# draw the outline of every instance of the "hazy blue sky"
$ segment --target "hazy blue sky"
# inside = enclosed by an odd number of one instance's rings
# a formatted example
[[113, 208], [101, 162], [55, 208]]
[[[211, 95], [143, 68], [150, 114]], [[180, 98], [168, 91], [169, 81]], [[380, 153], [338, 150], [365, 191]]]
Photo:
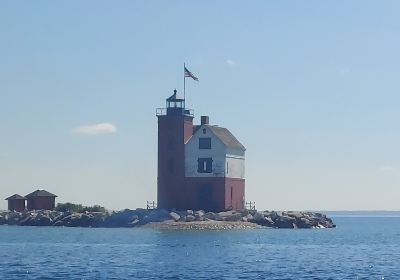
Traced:
[[199, 77], [201, 82], [187, 81], [187, 105], [195, 110], [196, 123], [203, 114], [210, 115], [210, 122], [229, 128], [246, 147], [246, 200], [255, 200], [260, 209], [399, 209], [400, 187], [400, 76], [400, 1], [349, 1], [0, 1], [0, 208], [7, 207], [4, 198], [15, 193], [25, 195], [40, 186], [58, 195], [61, 202], [69, 201], [86, 204], [101, 204], [112, 209], [144, 207], [147, 200], [156, 200], [157, 121], [154, 110], [165, 105], [164, 101], [175, 89], [182, 90], [182, 63], [186, 62], [190, 70]]

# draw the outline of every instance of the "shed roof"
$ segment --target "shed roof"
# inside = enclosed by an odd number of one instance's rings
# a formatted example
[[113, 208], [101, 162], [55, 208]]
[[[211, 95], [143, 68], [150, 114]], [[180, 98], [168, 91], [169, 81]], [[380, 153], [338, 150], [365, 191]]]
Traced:
[[26, 200], [26, 198], [18, 194], [15, 194], [5, 199], [6, 200]]
[[57, 196], [45, 190], [39, 189], [25, 196], [28, 198], [33, 197], [57, 197]]
[[224, 145], [228, 147], [237, 149], [246, 150], [246, 149], [232, 133], [226, 128], [221, 127], [213, 125], [198, 125], [193, 127], [193, 134], [203, 126], [207, 127], [208, 128], [222, 141]]

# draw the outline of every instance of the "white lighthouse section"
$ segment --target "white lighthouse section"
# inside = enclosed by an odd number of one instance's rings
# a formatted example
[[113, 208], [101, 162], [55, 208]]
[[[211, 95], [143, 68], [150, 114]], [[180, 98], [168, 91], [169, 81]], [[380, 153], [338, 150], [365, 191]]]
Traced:
[[245, 179], [245, 151], [241, 149], [235, 148], [231, 148], [227, 147], [226, 152], [227, 150], [226, 157], [226, 177], [232, 178], [236, 178]]
[[[226, 156], [224, 143], [213, 133], [211, 131], [207, 125], [202, 125], [187, 142], [185, 146], [185, 177], [225, 177], [225, 162]], [[208, 141], [210, 145], [206, 145]]]
[[226, 129], [218, 126], [202, 125], [196, 131], [188, 141], [185, 146], [185, 177], [223, 177], [245, 179], [245, 149], [231, 133]]

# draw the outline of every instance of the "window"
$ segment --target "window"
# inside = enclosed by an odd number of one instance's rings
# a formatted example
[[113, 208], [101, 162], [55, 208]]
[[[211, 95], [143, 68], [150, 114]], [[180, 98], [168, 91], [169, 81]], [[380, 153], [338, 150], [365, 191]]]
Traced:
[[204, 127], [203, 132], [203, 134], [206, 134], [206, 129]]
[[199, 149], [211, 149], [211, 138], [207, 137], [209, 138], [199, 138]]
[[198, 158], [198, 173], [212, 173], [212, 158]]

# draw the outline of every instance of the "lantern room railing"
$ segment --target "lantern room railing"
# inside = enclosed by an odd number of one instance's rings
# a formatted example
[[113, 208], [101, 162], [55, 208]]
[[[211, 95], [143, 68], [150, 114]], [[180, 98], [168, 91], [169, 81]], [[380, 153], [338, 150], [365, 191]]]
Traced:
[[156, 111], [156, 116], [164, 116], [171, 113], [172, 111], [174, 115], [180, 114], [178, 115], [184, 115], [194, 117], [194, 111], [193, 109], [175, 108], [157, 108]]

